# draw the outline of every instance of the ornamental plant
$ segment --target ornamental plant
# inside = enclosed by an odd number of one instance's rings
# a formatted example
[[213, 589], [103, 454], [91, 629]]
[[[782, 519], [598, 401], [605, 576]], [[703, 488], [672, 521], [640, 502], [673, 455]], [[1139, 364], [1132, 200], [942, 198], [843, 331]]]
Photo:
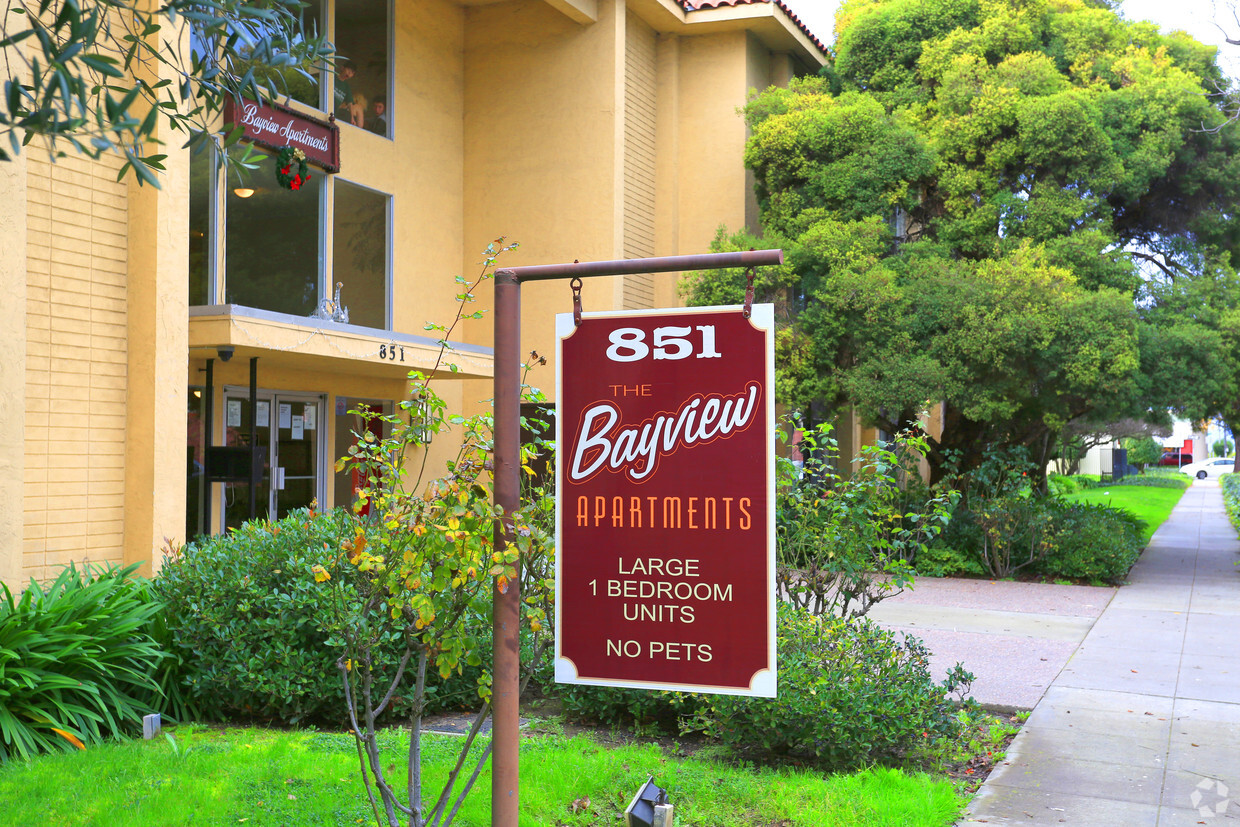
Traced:
[[923, 744], [959, 733], [958, 705], [967, 694], [974, 676], [957, 663], [940, 683], [932, 680], [928, 650], [918, 638], [880, 628], [869, 619], [819, 616], [800, 607], [781, 602], [778, 613], [780, 690], [778, 699], [720, 695], [700, 696], [694, 715], [683, 722], [684, 729], [701, 731], [738, 751], [755, 748], [806, 759], [831, 769], [853, 768], [903, 756]]
[[152, 598], [144, 582], [133, 576], [137, 566], [79, 570], [70, 564], [46, 585], [33, 581], [18, 599], [0, 583], [0, 764], [13, 757], [29, 758], [40, 752], [77, 749], [140, 729], [143, 715], [152, 712], [161, 690], [154, 676], [165, 655], [146, 631], [163, 605]]
[[[395, 827], [405, 818], [412, 827], [449, 824], [490, 754], [489, 746], [471, 771], [464, 774], [466, 757], [489, 712], [492, 679], [485, 669], [476, 684], [481, 707], [442, 790], [429, 806], [424, 800], [421, 771], [422, 720], [427, 704], [427, 670], [434, 670], [443, 679], [481, 665], [490, 643], [488, 635], [492, 590], [506, 591], [520, 577], [523, 594], [523, 627], [528, 631], [531, 661], [538, 661], [549, 639], [546, 620], [553, 594], [551, 497], [537, 490], [512, 518], [517, 541], [501, 551], [492, 545], [495, 522], [505, 516], [492, 502], [492, 414], [467, 417], [447, 414], [445, 402], [431, 387], [439, 370], [455, 371], [448, 359], [450, 333], [463, 318], [481, 318], [481, 312], [464, 313], [480, 283], [491, 277], [498, 255], [515, 247], [498, 240], [488, 247], [482, 273], [472, 284], [459, 276], [461, 309], [450, 327], [427, 325], [441, 334], [439, 360], [429, 373], [411, 372], [411, 395], [392, 416], [357, 411], [366, 420], [381, 420], [386, 437], [378, 437], [366, 427], [336, 468], [355, 472], [363, 484], [328, 562], [312, 566], [312, 579], [331, 595], [328, 644], [336, 649], [348, 720], [355, 736], [361, 772], [377, 824]], [[408, 787], [402, 794], [381, 761], [376, 729], [378, 719], [398, 701], [409, 709]], [[439, 474], [428, 473], [425, 446], [433, 439], [453, 439], [458, 449]], [[521, 462], [529, 477], [535, 476], [529, 464], [545, 449], [541, 442], [523, 446]], [[398, 663], [386, 669], [382, 657], [392, 639], [400, 642]], [[542, 394], [526, 386], [527, 401], [543, 401]], [[545, 361], [533, 353], [528, 368]]]
[[1031, 460], [1027, 448], [1019, 447], [1004, 449], [994, 448], [979, 466], [965, 473], [953, 466], [952, 484], [963, 491], [962, 502], [946, 539], [953, 547], [969, 547], [988, 575], [995, 578], [1007, 578], [1028, 567], [1035, 567], [1056, 549], [1054, 522], [1049, 499], [1039, 493], [1036, 482], [1040, 466]]
[[792, 603], [815, 614], [833, 614], [854, 617], [864, 615], [875, 603], [902, 592], [914, 580], [913, 560], [947, 525], [957, 498], [955, 491], [935, 492], [922, 485], [916, 468], [927, 447], [923, 435], [910, 431], [899, 433], [891, 443], [864, 446], [853, 472], [846, 477], [839, 472], [840, 454], [829, 423], [807, 430], [800, 448], [806, 459], [801, 471], [785, 458], [778, 463], [779, 491], [777, 498], [777, 582]]

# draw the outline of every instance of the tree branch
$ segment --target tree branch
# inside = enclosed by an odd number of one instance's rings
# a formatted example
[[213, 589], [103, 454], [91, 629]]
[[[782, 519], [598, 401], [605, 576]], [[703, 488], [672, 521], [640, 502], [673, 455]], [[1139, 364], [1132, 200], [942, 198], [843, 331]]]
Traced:
[[1152, 263], [1166, 274], [1168, 278], [1174, 281], [1180, 274], [1174, 271], [1165, 263], [1155, 256], [1137, 251], [1130, 251], [1130, 255], [1136, 258]]

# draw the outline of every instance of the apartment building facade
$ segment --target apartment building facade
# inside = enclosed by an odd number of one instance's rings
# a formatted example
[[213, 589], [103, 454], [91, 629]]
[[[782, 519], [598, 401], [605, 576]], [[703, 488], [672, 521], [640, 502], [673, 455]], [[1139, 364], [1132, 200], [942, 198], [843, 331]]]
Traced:
[[[750, 92], [817, 69], [826, 58], [823, 46], [781, 2], [621, 0], [314, 0], [311, 10], [348, 60], [348, 68], [299, 85], [280, 111], [336, 130], [337, 169], [310, 166], [310, 179], [293, 191], [277, 186], [270, 163], [243, 179], [224, 175], [215, 149], [192, 157], [171, 138], [160, 190], [117, 179], [119, 160], [51, 159], [31, 148], [0, 172], [0, 430], [0, 579], [15, 589], [70, 562], [137, 563], [157, 571], [164, 546], [309, 504], [347, 505], [354, 482], [333, 468], [361, 425], [356, 409], [390, 410], [406, 396], [408, 371], [433, 367], [438, 350], [424, 326], [456, 315], [457, 275], [476, 275], [485, 245], [500, 234], [521, 244], [503, 259], [508, 266], [706, 252], [718, 227], [757, 226], [757, 208], [742, 158], [746, 132], [738, 111]], [[443, 371], [437, 389], [455, 411], [471, 412], [488, 403], [493, 365], [489, 316], [454, 330], [456, 372]], [[628, 276], [590, 281], [582, 296], [588, 311], [677, 305], [675, 277]], [[553, 315], [571, 306], [567, 285], [538, 284], [526, 288], [522, 324], [523, 349], [553, 353]], [[238, 457], [248, 451], [256, 471], [239, 470]]]

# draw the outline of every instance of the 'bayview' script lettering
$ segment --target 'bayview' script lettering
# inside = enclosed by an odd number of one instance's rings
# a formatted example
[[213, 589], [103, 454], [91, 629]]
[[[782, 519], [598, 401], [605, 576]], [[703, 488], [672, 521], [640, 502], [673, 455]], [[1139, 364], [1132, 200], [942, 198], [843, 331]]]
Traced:
[[259, 114], [257, 104], [247, 103], [244, 107], [243, 125], [250, 126], [258, 133], [257, 137], [262, 137], [264, 133], [270, 133], [273, 137], [277, 136], [284, 139], [286, 143], [312, 147], [324, 152], [329, 150], [328, 138], [314, 136], [305, 128], [297, 129], [292, 117], [285, 122]]
[[602, 401], [587, 408], [583, 413], [569, 469], [570, 481], [577, 483], [585, 481], [605, 467], [615, 472], [624, 472], [632, 482], [641, 482], [652, 474], [661, 456], [673, 453], [680, 445], [688, 448], [743, 431], [754, 421], [761, 392], [760, 383], [749, 382], [744, 392], [729, 396], [720, 394], [698, 395], [683, 403], [677, 413], [662, 413], [637, 425], [620, 425], [620, 408], [608, 401]]

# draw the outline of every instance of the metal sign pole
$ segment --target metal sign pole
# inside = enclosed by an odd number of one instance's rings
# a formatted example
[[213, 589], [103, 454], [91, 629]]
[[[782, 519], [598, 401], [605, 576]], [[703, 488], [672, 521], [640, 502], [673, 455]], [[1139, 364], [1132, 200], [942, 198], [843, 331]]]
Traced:
[[[494, 529], [494, 549], [504, 552], [513, 536], [512, 516], [519, 506], [520, 369], [520, 280], [510, 272], [501, 271], [495, 275], [494, 394], [494, 497], [504, 516]], [[497, 585], [493, 593], [493, 708], [492, 747], [492, 826], [518, 827], [518, 789], [520, 592], [518, 559], [518, 574], [502, 592]]]
[[[520, 283], [525, 281], [779, 265], [784, 262], [780, 249], [509, 268], [495, 272], [494, 365], [494, 497], [505, 516], [494, 528], [494, 546], [497, 551], [505, 551], [513, 535], [510, 515], [519, 507], [520, 372], [521, 368], [520, 322]], [[519, 807], [518, 745], [519, 741], [519, 647], [520, 599], [518, 579], [511, 581], [505, 591], [493, 591], [493, 644], [492, 827], [517, 827]]]

